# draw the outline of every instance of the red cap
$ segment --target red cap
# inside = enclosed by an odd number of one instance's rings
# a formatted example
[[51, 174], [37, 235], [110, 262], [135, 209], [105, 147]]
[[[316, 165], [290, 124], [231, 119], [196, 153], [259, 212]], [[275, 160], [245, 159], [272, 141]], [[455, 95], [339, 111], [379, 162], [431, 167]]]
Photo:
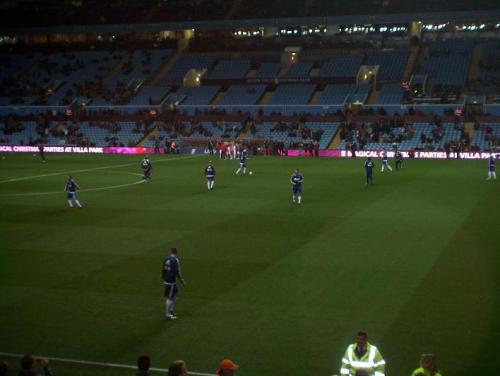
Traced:
[[219, 369], [222, 370], [231, 370], [235, 371], [239, 369], [239, 366], [232, 361], [228, 359], [224, 359], [220, 364]]

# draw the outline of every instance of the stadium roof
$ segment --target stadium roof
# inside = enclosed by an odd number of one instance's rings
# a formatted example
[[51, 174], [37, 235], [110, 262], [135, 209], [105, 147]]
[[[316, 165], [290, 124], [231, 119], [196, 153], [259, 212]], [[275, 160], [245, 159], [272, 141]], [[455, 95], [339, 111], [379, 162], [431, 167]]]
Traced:
[[331, 25], [354, 24], [404, 24], [414, 21], [421, 21], [425, 23], [452, 22], [474, 22], [479, 21], [484, 22], [491, 21], [496, 22], [500, 21], [500, 9], [496, 10], [474, 11], [419, 13], [363, 15], [331, 16], [291, 18], [274, 18], [260, 19], [205, 21], [168, 22], [160, 23], [84, 25], [31, 27], [1, 27], [1, 32], [5, 35], [50, 34], [93, 33], [113, 33], [144, 32], [148, 31], [153, 32], [168, 30], [183, 30], [187, 29], [206, 30], [219, 30], [264, 27], [289, 27], [309, 25]]

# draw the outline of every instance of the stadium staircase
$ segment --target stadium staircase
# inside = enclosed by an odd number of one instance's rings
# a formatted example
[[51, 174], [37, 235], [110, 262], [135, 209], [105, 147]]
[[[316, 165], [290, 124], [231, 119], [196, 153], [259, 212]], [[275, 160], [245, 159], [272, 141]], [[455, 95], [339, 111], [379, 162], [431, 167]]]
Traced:
[[237, 141], [241, 141], [245, 139], [247, 132], [250, 130], [251, 124], [249, 121], [241, 130], [236, 138]]
[[266, 91], [268, 92], [265, 92], [262, 98], [258, 104], [263, 105], [268, 104], [270, 101], [274, 93], [272, 92]]
[[157, 84], [167, 73], [184, 54], [184, 50], [180, 49], [179, 49], [173, 57], [169, 59], [165, 65], [161, 68], [160, 69], [158, 73], [152, 78], [148, 84], [148, 86], [156, 86]]
[[412, 73], [414, 70], [417, 60], [419, 56], [420, 48], [420, 46], [411, 46], [410, 51], [409, 57], [407, 63], [403, 76], [403, 81], [409, 82], [408, 81], [410, 80]]
[[342, 141], [340, 137], [340, 130], [337, 130], [337, 132], [335, 136], [331, 141], [327, 148], [328, 149], [337, 149], [338, 146], [341, 142]]
[[309, 104], [314, 105], [318, 102], [320, 98], [323, 93], [323, 91], [315, 91], [312, 96], [310, 101]]
[[376, 104], [377, 102], [380, 91], [377, 91], [374, 87], [374, 90], [372, 90], [366, 102], [368, 104]]
[[19, 82], [24, 82], [39, 68], [39, 64], [40, 63], [36, 62], [34, 63], [28, 67], [18, 79]]
[[468, 76], [468, 80], [470, 81], [474, 81], [478, 79], [479, 77], [479, 63], [481, 59], [481, 56], [482, 48], [481, 44], [477, 43], [474, 47], [472, 56], [469, 68]]
[[226, 93], [227, 92], [219, 92], [215, 97], [210, 104], [213, 105], [217, 105], [222, 98], [223, 98]]
[[115, 66], [113, 68], [103, 79], [103, 84], [106, 84], [108, 80], [109, 80], [116, 74], [117, 74], [124, 65], [125, 64], [129, 61], [129, 56], [127, 53], [120, 62]]
[[153, 137], [151, 136], [156, 136], [157, 130], [158, 130], [156, 125], [152, 130], [148, 133], [138, 142], [136, 146], [139, 147], [143, 147], [146, 141], [150, 140]]

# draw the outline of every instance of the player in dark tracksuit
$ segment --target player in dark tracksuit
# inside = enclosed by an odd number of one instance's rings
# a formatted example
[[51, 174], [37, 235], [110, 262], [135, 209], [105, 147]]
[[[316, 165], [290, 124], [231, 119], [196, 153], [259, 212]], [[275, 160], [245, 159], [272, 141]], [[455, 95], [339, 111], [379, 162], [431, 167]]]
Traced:
[[365, 169], [366, 185], [371, 184], [373, 184], [373, 170], [375, 166], [374, 162], [372, 161], [370, 157], [365, 161], [364, 167]]
[[242, 174], [246, 174], [246, 166], [247, 154], [247, 150], [245, 149], [241, 152], [240, 156], [239, 161], [240, 159], [240, 165], [236, 173], [237, 175], [241, 171], [244, 173]]
[[216, 173], [215, 168], [212, 164], [212, 160], [211, 162], [210, 160], [204, 171], [207, 182], [207, 186], [208, 190], [212, 190], [214, 186], [215, 181], [215, 177]]
[[496, 180], [495, 161], [494, 157], [492, 156], [491, 155], [488, 161], [488, 176], [487, 180], [492, 180], [490, 179]]
[[43, 163], [44, 162], [45, 164], [46, 160], [44, 154], [44, 146], [41, 144], [38, 145], [39, 153], [40, 157]]
[[169, 319], [175, 319], [177, 318], [174, 311], [174, 300], [178, 293], [177, 282], [178, 278], [184, 286], [186, 283], [181, 273], [180, 266], [180, 262], [177, 256], [177, 248], [171, 248], [171, 255], [164, 260], [162, 269], [162, 273], [163, 283], [165, 287], [166, 305], [166, 317]]
[[392, 167], [390, 166], [388, 158], [387, 153], [385, 150], [382, 154], [382, 163], [381, 172], [384, 172], [386, 166], [390, 171], [392, 171]]
[[67, 192], [67, 200], [70, 207], [73, 207], [73, 201], [80, 209], [82, 206], [77, 197], [76, 191], [81, 188], [78, 185], [71, 175], [69, 175], [67, 181], [66, 180], [64, 191]]
[[141, 164], [141, 168], [143, 169], [144, 174], [143, 179], [146, 180], [151, 180], [151, 176], [152, 166], [151, 162], [147, 156], [142, 160]]
[[396, 169], [400, 169], [402, 168], [403, 156], [401, 152], [400, 151], [396, 151], [395, 158], [395, 163]]
[[301, 194], [302, 190], [302, 184], [304, 180], [304, 177], [299, 171], [297, 168], [291, 176], [290, 181], [292, 185], [292, 199], [295, 204], [296, 200], [298, 204], [301, 204], [302, 198]]

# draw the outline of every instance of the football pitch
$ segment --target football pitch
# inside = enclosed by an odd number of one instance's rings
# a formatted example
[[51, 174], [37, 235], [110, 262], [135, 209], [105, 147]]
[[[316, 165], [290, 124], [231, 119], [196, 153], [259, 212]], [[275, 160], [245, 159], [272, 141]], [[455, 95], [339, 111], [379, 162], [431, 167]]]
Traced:
[[[500, 319], [500, 181], [486, 181], [487, 161], [406, 160], [404, 170], [380, 173], [380, 160], [375, 160], [374, 186], [364, 187], [363, 159], [295, 158], [256, 157], [247, 161], [253, 176], [235, 176], [238, 162], [213, 159], [218, 174], [214, 191], [207, 191], [203, 171], [209, 157], [189, 156], [152, 156], [153, 178], [150, 183], [141, 183], [140, 156], [86, 155], [47, 155], [47, 164], [27, 153], [0, 160], [0, 293], [0, 352], [133, 365], [138, 355], [150, 354], [153, 367], [166, 368], [173, 360], [184, 359], [190, 372], [214, 373], [220, 360], [228, 357], [240, 365], [240, 376], [313, 376], [338, 374], [342, 356], [358, 330], [368, 331], [368, 341], [378, 346], [385, 359], [387, 376], [409, 376], [423, 353], [434, 353], [445, 375], [494, 375], [498, 370]], [[182, 270], [187, 282], [176, 303], [177, 321], [166, 320], [161, 273], [162, 262], [172, 246], [178, 247]], [[54, 361], [51, 366], [56, 375], [134, 375], [134, 370], [80, 365]], [[72, 173], [81, 188], [78, 196], [84, 208], [69, 208], [63, 190], [67, 174]], [[305, 176], [302, 205], [292, 204], [290, 175], [297, 166]], [[18, 359], [0, 355], [17, 371]]]

